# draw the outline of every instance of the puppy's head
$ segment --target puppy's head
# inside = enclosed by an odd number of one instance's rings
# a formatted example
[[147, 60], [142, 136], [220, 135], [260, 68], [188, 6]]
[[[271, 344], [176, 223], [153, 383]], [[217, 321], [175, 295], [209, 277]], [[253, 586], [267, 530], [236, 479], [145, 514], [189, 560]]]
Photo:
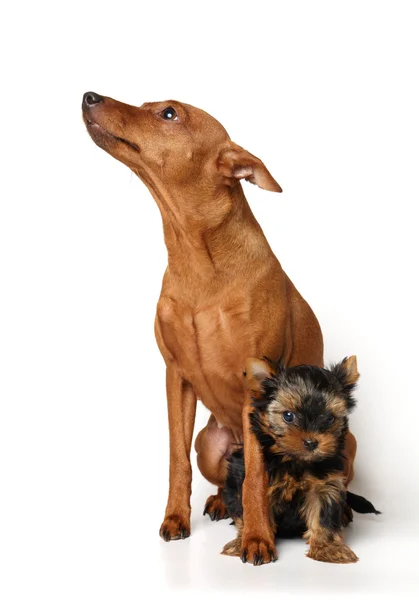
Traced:
[[288, 368], [273, 363], [267, 360], [249, 359], [246, 365], [246, 382], [253, 395], [254, 416], [252, 424], [268, 443], [272, 452], [310, 462], [333, 456], [341, 447], [343, 434], [347, 431], [348, 415], [355, 405], [352, 393], [359, 377], [355, 355], [328, 369], [304, 365]]

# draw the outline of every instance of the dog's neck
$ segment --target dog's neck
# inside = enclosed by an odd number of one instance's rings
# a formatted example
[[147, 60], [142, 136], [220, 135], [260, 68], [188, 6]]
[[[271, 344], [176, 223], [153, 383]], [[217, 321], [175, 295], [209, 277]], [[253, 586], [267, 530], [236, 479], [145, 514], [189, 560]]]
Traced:
[[161, 212], [165, 241], [168, 253], [169, 274], [184, 281], [191, 278], [204, 280], [225, 279], [247, 271], [251, 268], [257, 268], [274, 256], [261, 228], [252, 212], [239, 183], [232, 188], [226, 188], [210, 196], [204, 192], [197, 197], [196, 190], [169, 191], [142, 177], [154, 198]]

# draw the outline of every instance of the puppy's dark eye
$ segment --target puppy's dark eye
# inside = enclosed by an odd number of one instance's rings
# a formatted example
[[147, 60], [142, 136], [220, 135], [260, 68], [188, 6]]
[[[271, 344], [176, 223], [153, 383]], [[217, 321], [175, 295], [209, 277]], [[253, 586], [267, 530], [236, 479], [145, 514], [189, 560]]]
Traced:
[[284, 413], [283, 411], [283, 417], [284, 421], [288, 423], [292, 423], [294, 421], [295, 417], [294, 413], [289, 411], [285, 411]]
[[169, 120], [173, 121], [178, 120], [178, 117], [176, 112], [174, 108], [172, 107], [168, 107], [163, 111], [162, 111], [161, 115], [165, 120]]
[[334, 415], [329, 415], [326, 421], [328, 425], [331, 425], [335, 420], [335, 419]]

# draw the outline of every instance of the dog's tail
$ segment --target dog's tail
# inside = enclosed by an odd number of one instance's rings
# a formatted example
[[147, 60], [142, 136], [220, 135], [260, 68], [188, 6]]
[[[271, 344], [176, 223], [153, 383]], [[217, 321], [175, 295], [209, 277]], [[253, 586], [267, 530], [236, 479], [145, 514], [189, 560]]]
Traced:
[[346, 500], [347, 504], [356, 512], [361, 513], [373, 513], [377, 515], [382, 513], [380, 511], [376, 510], [372, 503], [363, 497], [355, 494], [351, 492], [347, 491]]

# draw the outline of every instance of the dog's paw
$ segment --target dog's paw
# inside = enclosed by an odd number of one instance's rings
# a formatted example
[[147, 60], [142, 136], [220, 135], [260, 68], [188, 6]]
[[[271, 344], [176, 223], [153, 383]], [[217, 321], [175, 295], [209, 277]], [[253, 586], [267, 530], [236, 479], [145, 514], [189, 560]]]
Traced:
[[216, 521], [228, 518], [228, 514], [227, 509], [222, 498], [218, 495], [211, 495], [207, 500], [204, 508], [203, 515], [208, 514], [212, 521]]
[[351, 549], [343, 542], [341, 543], [333, 543], [329, 544], [325, 543], [312, 545], [307, 553], [308, 557], [318, 561], [324, 562], [345, 564], [357, 562], [359, 559]]
[[241, 544], [240, 554], [242, 562], [249, 562], [256, 566], [277, 561], [277, 552], [274, 544], [261, 538], [251, 538]]
[[177, 515], [168, 515], [164, 520], [160, 528], [160, 536], [167, 542], [173, 540], [184, 539], [190, 536], [190, 527], [189, 518], [188, 520]]

